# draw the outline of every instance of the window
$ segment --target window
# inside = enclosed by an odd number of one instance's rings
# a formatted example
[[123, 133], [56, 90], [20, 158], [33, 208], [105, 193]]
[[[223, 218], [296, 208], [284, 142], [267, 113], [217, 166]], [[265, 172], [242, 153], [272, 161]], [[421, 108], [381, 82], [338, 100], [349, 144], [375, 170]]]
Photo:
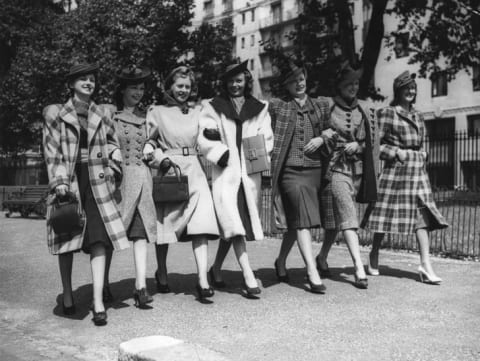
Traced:
[[272, 5], [271, 10], [273, 19], [273, 23], [276, 24], [280, 22], [281, 22], [282, 16], [281, 8], [281, 4], [274, 4], [276, 5]]
[[242, 13], [242, 25], [246, 24], [245, 23], [246, 16], [245, 13], [246, 12]]
[[472, 137], [477, 134], [480, 135], [480, 114], [474, 114], [472, 115], [468, 115], [467, 118], [467, 128], [468, 136]]
[[251, 14], [251, 21], [254, 22], [255, 20], [255, 9], [252, 9]]
[[250, 70], [254, 70], [254, 59], [251, 59], [250, 62]]
[[405, 57], [409, 55], [409, 34], [407, 33], [400, 33], [395, 36], [395, 39], [394, 50], [396, 58], [400, 58]]
[[477, 66], [473, 66], [473, 75], [472, 79], [473, 87], [473, 91], [480, 91], [480, 65], [475, 65]]
[[447, 95], [447, 91], [448, 89], [447, 84], [448, 84], [447, 80], [447, 76], [446, 72], [442, 71], [441, 72], [437, 72], [432, 74], [431, 78], [432, 84], [432, 97], [445, 96]]
[[250, 38], [250, 46], [253, 47], [255, 43], [255, 36], [252, 34]]
[[241, 39], [241, 47], [242, 49], [245, 48], [245, 39], [243, 36]]

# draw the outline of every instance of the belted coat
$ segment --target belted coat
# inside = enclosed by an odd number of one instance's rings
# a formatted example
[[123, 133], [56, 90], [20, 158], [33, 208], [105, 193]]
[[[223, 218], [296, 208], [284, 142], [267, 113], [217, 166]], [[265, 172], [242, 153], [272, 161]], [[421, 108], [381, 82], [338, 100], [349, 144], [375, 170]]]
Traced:
[[[379, 181], [377, 202], [367, 211], [362, 225], [375, 232], [388, 233], [411, 234], [415, 232], [415, 228], [419, 213], [418, 209], [421, 205], [427, 208], [432, 218], [429, 230], [440, 229], [449, 226], [439, 211], [434, 201], [428, 175], [425, 168], [426, 162], [424, 148], [425, 127], [422, 114], [414, 109], [408, 112], [399, 106], [389, 106], [378, 111], [378, 118], [380, 126], [380, 157], [384, 162]], [[397, 158], [397, 152], [400, 149], [406, 150], [407, 156], [406, 160], [402, 162]]]
[[[66, 184], [80, 202], [79, 186], [75, 172], [75, 166], [79, 150], [80, 126], [71, 98], [65, 105], [54, 104], [46, 107], [43, 113], [45, 121], [43, 129], [43, 138], [44, 154], [51, 193], [47, 206], [47, 238], [49, 249], [52, 254], [59, 254], [81, 249], [86, 225], [86, 217], [79, 202], [81, 216], [84, 227], [66, 235], [57, 235], [49, 223], [54, 195], [54, 190], [57, 185]], [[105, 225], [106, 230], [115, 250], [128, 248], [129, 244], [121, 216], [113, 197], [114, 187], [114, 174], [109, 165], [109, 155], [120, 146], [115, 133], [109, 110], [92, 102], [88, 112], [88, 149], [89, 155], [88, 164], [89, 176], [93, 194]]]

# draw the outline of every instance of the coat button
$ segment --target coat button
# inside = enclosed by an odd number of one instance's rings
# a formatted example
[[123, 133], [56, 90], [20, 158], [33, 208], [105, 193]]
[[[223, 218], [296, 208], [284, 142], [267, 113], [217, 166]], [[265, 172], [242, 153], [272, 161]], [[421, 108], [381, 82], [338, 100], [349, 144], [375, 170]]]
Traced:
[[99, 176], [100, 179], [103, 179], [104, 177], [104, 173], [100, 173]]
[[100, 151], [97, 155], [98, 158], [101, 158], [102, 157], [102, 153]]
[[125, 157], [128, 158], [131, 156], [128, 154], [126, 154]]
[[125, 130], [124, 133], [127, 134], [129, 133], [128, 130]]
[[127, 139], [126, 142], [127, 144], [130, 143], [130, 139]]
[[126, 161], [125, 164], [128, 165], [131, 163], [128, 161]]
[[139, 166], [141, 165], [141, 162], [139, 162], [135, 163]]

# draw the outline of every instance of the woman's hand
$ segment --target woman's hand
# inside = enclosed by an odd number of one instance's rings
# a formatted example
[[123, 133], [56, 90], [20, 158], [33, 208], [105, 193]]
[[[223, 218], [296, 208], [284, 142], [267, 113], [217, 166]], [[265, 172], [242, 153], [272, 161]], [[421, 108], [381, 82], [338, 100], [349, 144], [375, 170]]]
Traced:
[[150, 161], [153, 159], [153, 153], [155, 149], [154, 148], [151, 144], [148, 143], [144, 145], [143, 152], [143, 156], [145, 160]]
[[118, 148], [114, 150], [111, 155], [111, 158], [115, 163], [120, 164], [124, 161], [123, 160], [120, 149]]
[[345, 153], [348, 155], [352, 155], [360, 152], [361, 148], [358, 142], [354, 141], [355, 142], [350, 142], [345, 145]]
[[406, 161], [407, 157], [407, 151], [403, 149], [398, 149], [396, 153], [396, 156], [399, 161], [403, 163], [404, 162]]
[[55, 187], [55, 193], [57, 197], [64, 197], [67, 193], [69, 189], [69, 186], [65, 184], [60, 184]]
[[306, 154], [310, 154], [315, 152], [323, 143], [324, 142], [322, 137], [315, 137], [310, 140], [308, 144], [304, 146], [304, 153]]

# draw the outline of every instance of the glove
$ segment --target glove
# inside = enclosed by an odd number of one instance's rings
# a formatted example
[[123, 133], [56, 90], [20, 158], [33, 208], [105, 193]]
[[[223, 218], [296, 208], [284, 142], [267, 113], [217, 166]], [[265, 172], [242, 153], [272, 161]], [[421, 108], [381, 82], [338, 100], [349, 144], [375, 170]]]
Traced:
[[204, 137], [212, 141], [220, 141], [221, 139], [220, 133], [219, 133], [218, 129], [214, 129], [206, 128], [203, 132]]
[[64, 197], [67, 193], [69, 189], [69, 186], [65, 184], [60, 184], [55, 187], [55, 194], [59, 197]]
[[225, 168], [228, 164], [229, 156], [229, 150], [227, 150], [220, 158], [217, 163], [221, 168]]
[[153, 153], [155, 149], [154, 148], [151, 144], [148, 143], [144, 145], [143, 151], [143, 155], [145, 160], [150, 161], [153, 159]]
[[163, 173], [167, 173], [170, 168], [172, 165], [170, 159], [166, 158], [160, 164], [160, 169]]

